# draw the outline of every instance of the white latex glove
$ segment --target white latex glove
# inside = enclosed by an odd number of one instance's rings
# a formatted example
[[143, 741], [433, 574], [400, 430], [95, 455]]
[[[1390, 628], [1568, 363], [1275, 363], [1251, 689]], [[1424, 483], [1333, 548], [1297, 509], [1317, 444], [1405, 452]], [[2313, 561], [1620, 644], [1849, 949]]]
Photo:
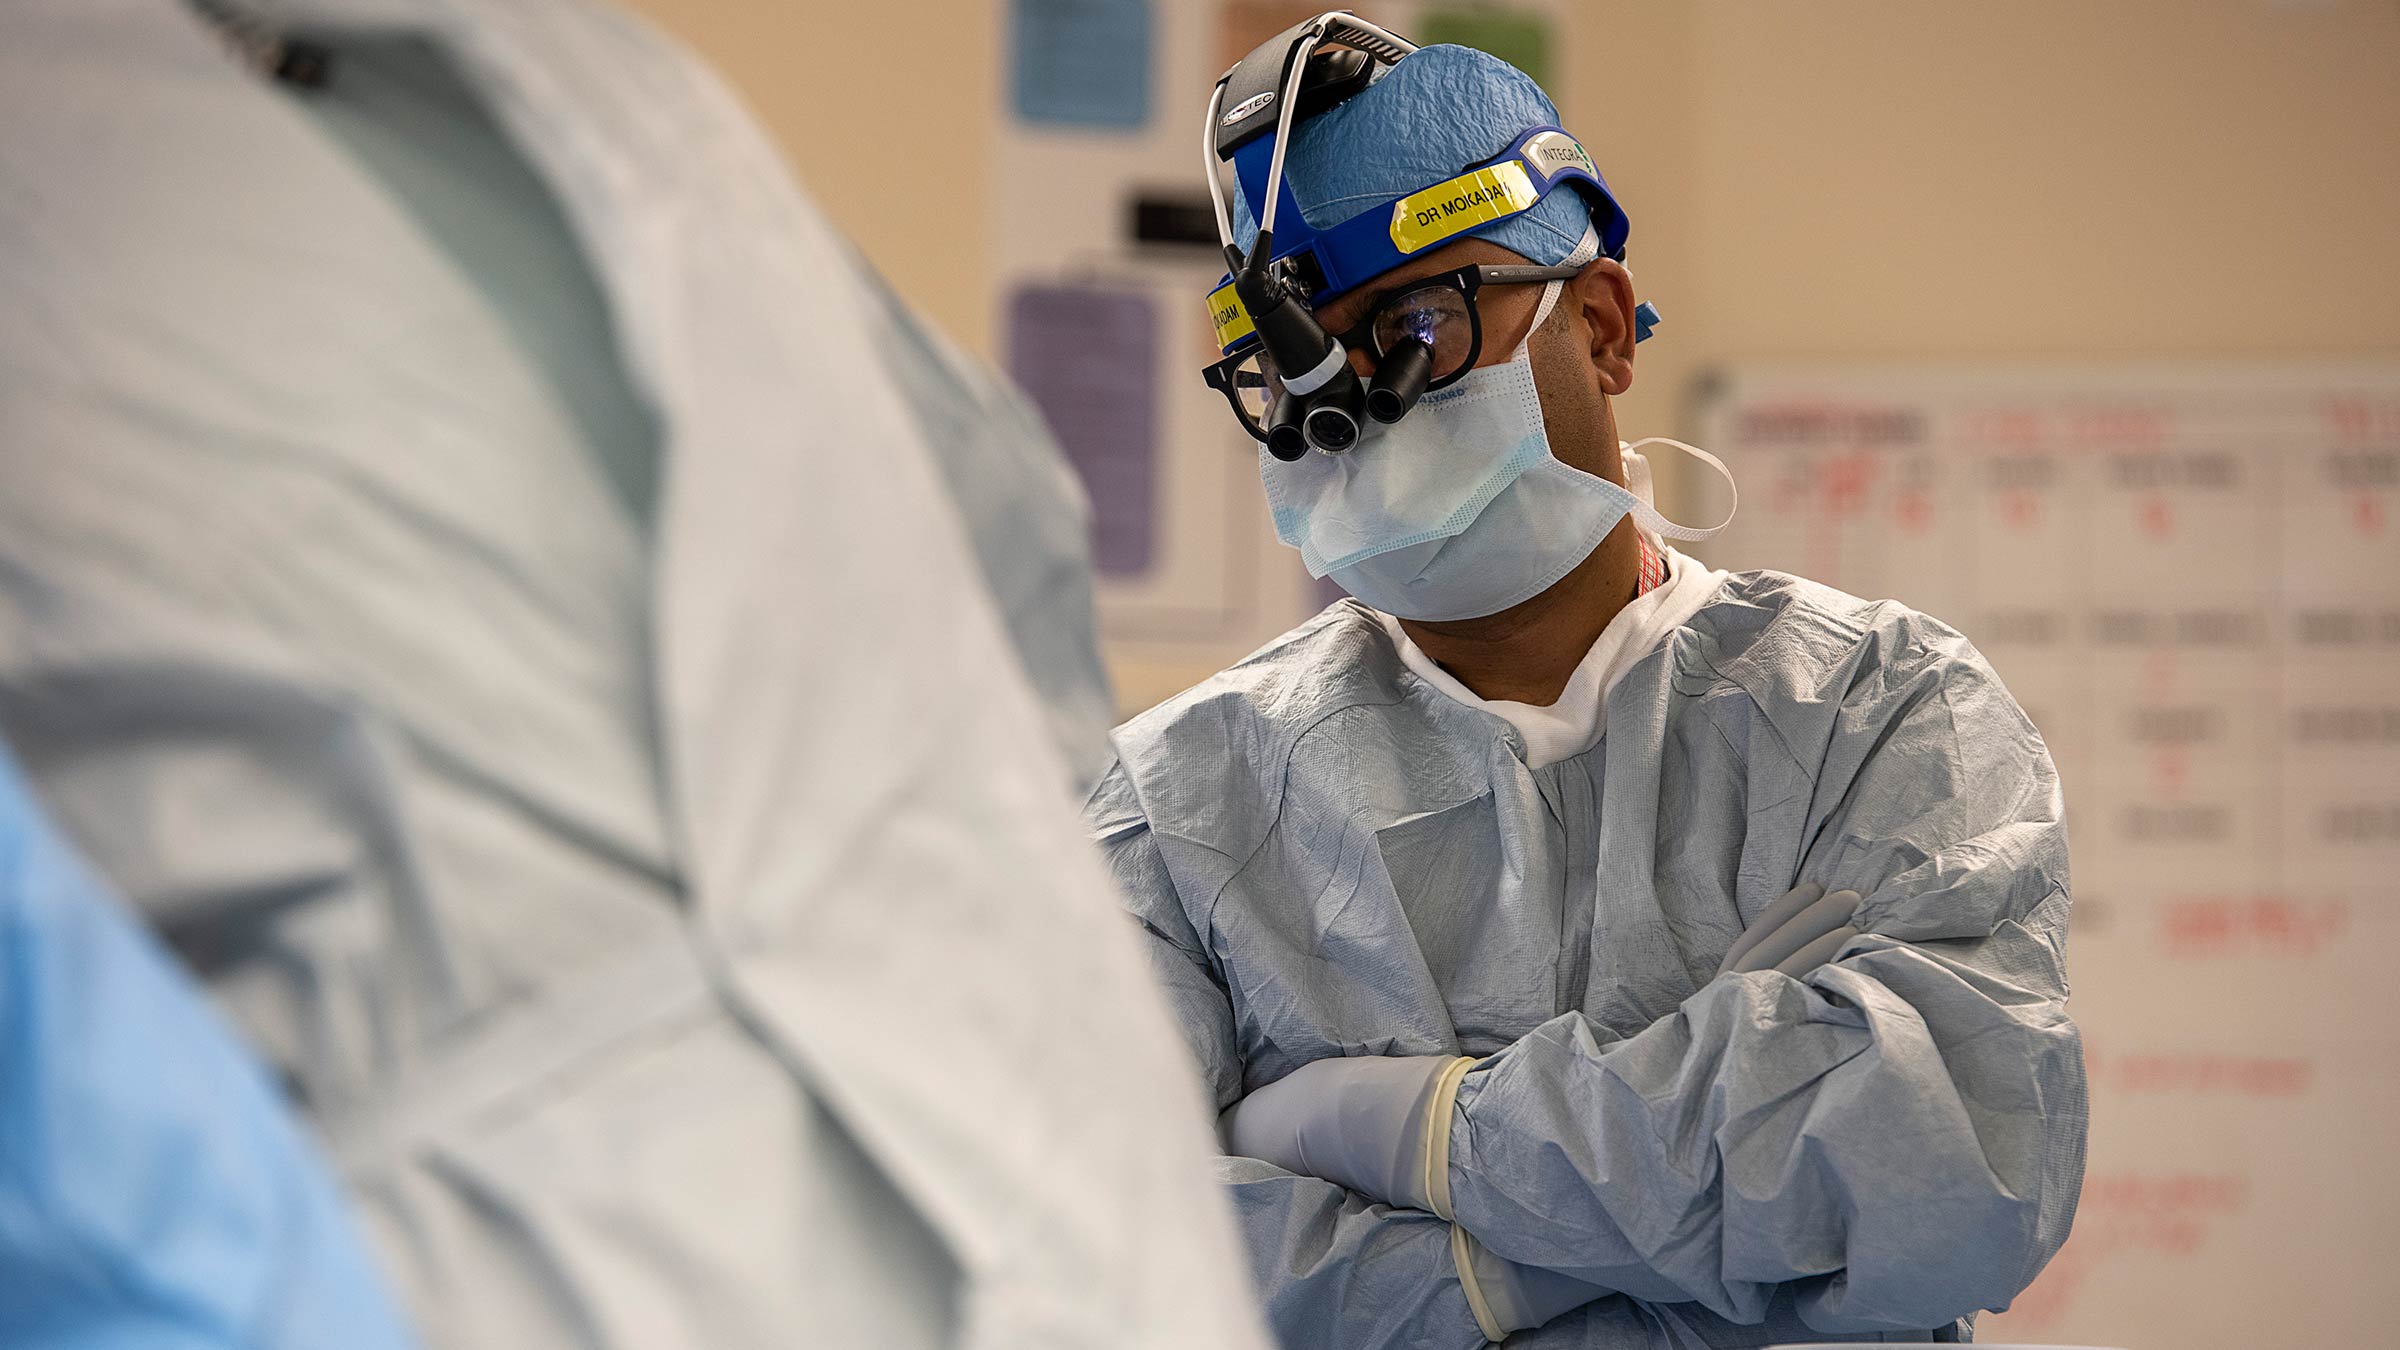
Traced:
[[1447, 1173], [1449, 1119], [1459, 1080], [1473, 1060], [1447, 1057], [1338, 1057], [1313, 1062], [1252, 1093], [1230, 1108], [1221, 1121], [1230, 1152], [1335, 1183], [1378, 1202], [1449, 1216]]
[[1805, 883], [1778, 899], [1732, 944], [1717, 974], [1774, 969], [1798, 979], [1822, 965], [1857, 931], [1851, 924], [1861, 897], [1857, 892], [1845, 890], [1826, 894], [1818, 883]]

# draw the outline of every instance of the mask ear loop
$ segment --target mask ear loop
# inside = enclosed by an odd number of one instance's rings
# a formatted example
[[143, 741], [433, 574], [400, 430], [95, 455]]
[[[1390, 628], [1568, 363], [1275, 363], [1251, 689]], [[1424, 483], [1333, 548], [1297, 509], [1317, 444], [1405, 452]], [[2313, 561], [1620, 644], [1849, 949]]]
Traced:
[[1513, 349], [1509, 358], [1512, 363], [1526, 358], [1532, 336], [1538, 331], [1551, 312], [1563, 288], [1563, 280], [1552, 280], [1546, 284], [1532, 322], [1525, 335]]
[[[1510, 355], [1511, 362], [1523, 359], [1528, 351], [1531, 338], [1548, 318], [1563, 290], [1564, 280], [1553, 280], [1546, 285], [1532, 322], [1527, 331]], [[1575, 248], [1559, 264], [1563, 266], [1580, 266], [1598, 257], [1599, 241], [1595, 228], [1588, 222], [1584, 233]]]
[[1632, 513], [1639, 523], [1664, 537], [1693, 542], [1706, 541], [1730, 526], [1738, 510], [1739, 498], [1738, 484], [1730, 470], [1718, 457], [1695, 446], [1668, 437], [1646, 437], [1630, 443], [1620, 443], [1621, 452], [1638, 453], [1642, 446], [1657, 444], [1670, 445], [1698, 459], [1713, 468], [1726, 485], [1732, 498], [1723, 520], [1712, 526], [1698, 527], [1684, 525], [1668, 520], [1649, 503], [1640, 503]]

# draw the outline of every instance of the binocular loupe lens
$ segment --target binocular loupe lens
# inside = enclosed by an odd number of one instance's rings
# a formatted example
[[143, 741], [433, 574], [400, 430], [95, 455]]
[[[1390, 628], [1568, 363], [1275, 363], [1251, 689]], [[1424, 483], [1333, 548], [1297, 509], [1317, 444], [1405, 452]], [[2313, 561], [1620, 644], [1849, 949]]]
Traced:
[[1349, 412], [1340, 408], [1324, 407], [1312, 410], [1304, 424], [1306, 440], [1317, 449], [1329, 453], [1342, 453], [1355, 445], [1359, 436], [1359, 423]]
[[1266, 421], [1266, 443], [1269, 453], [1281, 462], [1296, 462], [1308, 453], [1309, 445], [1301, 424], [1302, 401], [1285, 390], [1275, 398]]
[[1351, 370], [1346, 365], [1307, 398], [1308, 409], [1301, 422], [1308, 445], [1327, 453], [1342, 453], [1356, 445], [1361, 434], [1360, 420], [1365, 399], [1364, 388]]
[[1379, 423], [1390, 424], [1400, 421], [1423, 395], [1432, 374], [1432, 354], [1429, 345], [1421, 339], [1411, 338], [1401, 341], [1383, 356], [1366, 399], [1366, 412]]

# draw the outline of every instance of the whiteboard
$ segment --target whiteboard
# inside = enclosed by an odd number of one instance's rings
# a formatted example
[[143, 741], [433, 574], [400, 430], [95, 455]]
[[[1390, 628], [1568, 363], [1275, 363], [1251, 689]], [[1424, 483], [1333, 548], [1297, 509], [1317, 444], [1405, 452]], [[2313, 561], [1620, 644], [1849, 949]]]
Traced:
[[1957, 626], [1987, 654], [2047, 740], [2065, 783], [2075, 901], [2069, 956], [2073, 1013], [2087, 1036], [2093, 1117], [2086, 1190], [2070, 1244], [2010, 1313], [1984, 1319], [1980, 1339], [2167, 1347], [2391, 1343], [2385, 1281], [2400, 1244], [2400, 1165], [2389, 1150], [2400, 1105], [2400, 1029], [2381, 1014], [2400, 899], [2400, 364], [2375, 367], [1971, 371], [1823, 366], [1747, 366], [1713, 380], [1700, 402], [1699, 441], [1732, 464], [1743, 490], [1737, 523], [1703, 552], [1717, 565], [1790, 570], [1869, 598], [1893, 598]]

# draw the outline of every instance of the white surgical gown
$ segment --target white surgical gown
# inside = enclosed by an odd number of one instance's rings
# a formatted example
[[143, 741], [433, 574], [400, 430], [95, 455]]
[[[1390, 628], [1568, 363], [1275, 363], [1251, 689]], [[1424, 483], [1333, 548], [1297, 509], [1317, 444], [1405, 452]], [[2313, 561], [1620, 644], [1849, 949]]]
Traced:
[[[2087, 1104], [2078, 1036], [2064, 1009], [2068, 869], [2058, 783], [2043, 743], [1977, 651], [1935, 620], [1772, 572], [1730, 574], [1615, 678], [1591, 748], [1532, 764], [1520, 730], [1411, 672], [1373, 612], [1345, 600], [1234, 667], [1118, 729], [1119, 757], [1086, 806], [1221, 1106], [1325, 1056], [1474, 1056], [1451, 1121], [1448, 1181], [1457, 1223], [1500, 1257], [1587, 1280], [1608, 1294], [1508, 1343], [1546, 1348], [1737, 1346], [1826, 1339], [1951, 1339], [1960, 1317], [2013, 1299], [2065, 1239], [2081, 1181]], [[1479, 1345], [1446, 1223], [1252, 1160], [1219, 1164], [1283, 1341], [1323, 1348]], [[1860, 892], [1859, 937], [1803, 982], [1772, 971], [1711, 979], [1730, 944], [1771, 902], [1802, 881]]]
[[[918, 345], [719, 84], [636, 22], [565, 0], [280, 5], [335, 45], [334, 85], [313, 97], [250, 76], [175, 0], [28, 0], [0, 16], [0, 725], [64, 824], [190, 960], [315, 1116], [354, 1185], [386, 1267], [430, 1342], [447, 1345], [1251, 1346], [1259, 1343], [1249, 1284], [1208, 1176], [1205, 1102], [1063, 794], [1059, 702], [1048, 725], [994, 594], [1021, 620], [1036, 591], [984, 573], [951, 494], [983, 475], [1037, 501], [1061, 480], [1010, 476], [989, 457], [1044, 458], [1002, 395], [964, 384], [929, 410], [944, 371], [893, 368]], [[582, 253], [587, 281], [540, 251], [525, 180]], [[386, 138], [375, 113], [417, 104], [458, 114], [448, 132]], [[532, 247], [541, 285], [475, 264]], [[931, 446], [946, 418], [979, 422], [984, 441]], [[1090, 630], [1048, 619], [1055, 660]], [[455, 133], [459, 162], [410, 162]], [[599, 351], [627, 396], [590, 384]]]

